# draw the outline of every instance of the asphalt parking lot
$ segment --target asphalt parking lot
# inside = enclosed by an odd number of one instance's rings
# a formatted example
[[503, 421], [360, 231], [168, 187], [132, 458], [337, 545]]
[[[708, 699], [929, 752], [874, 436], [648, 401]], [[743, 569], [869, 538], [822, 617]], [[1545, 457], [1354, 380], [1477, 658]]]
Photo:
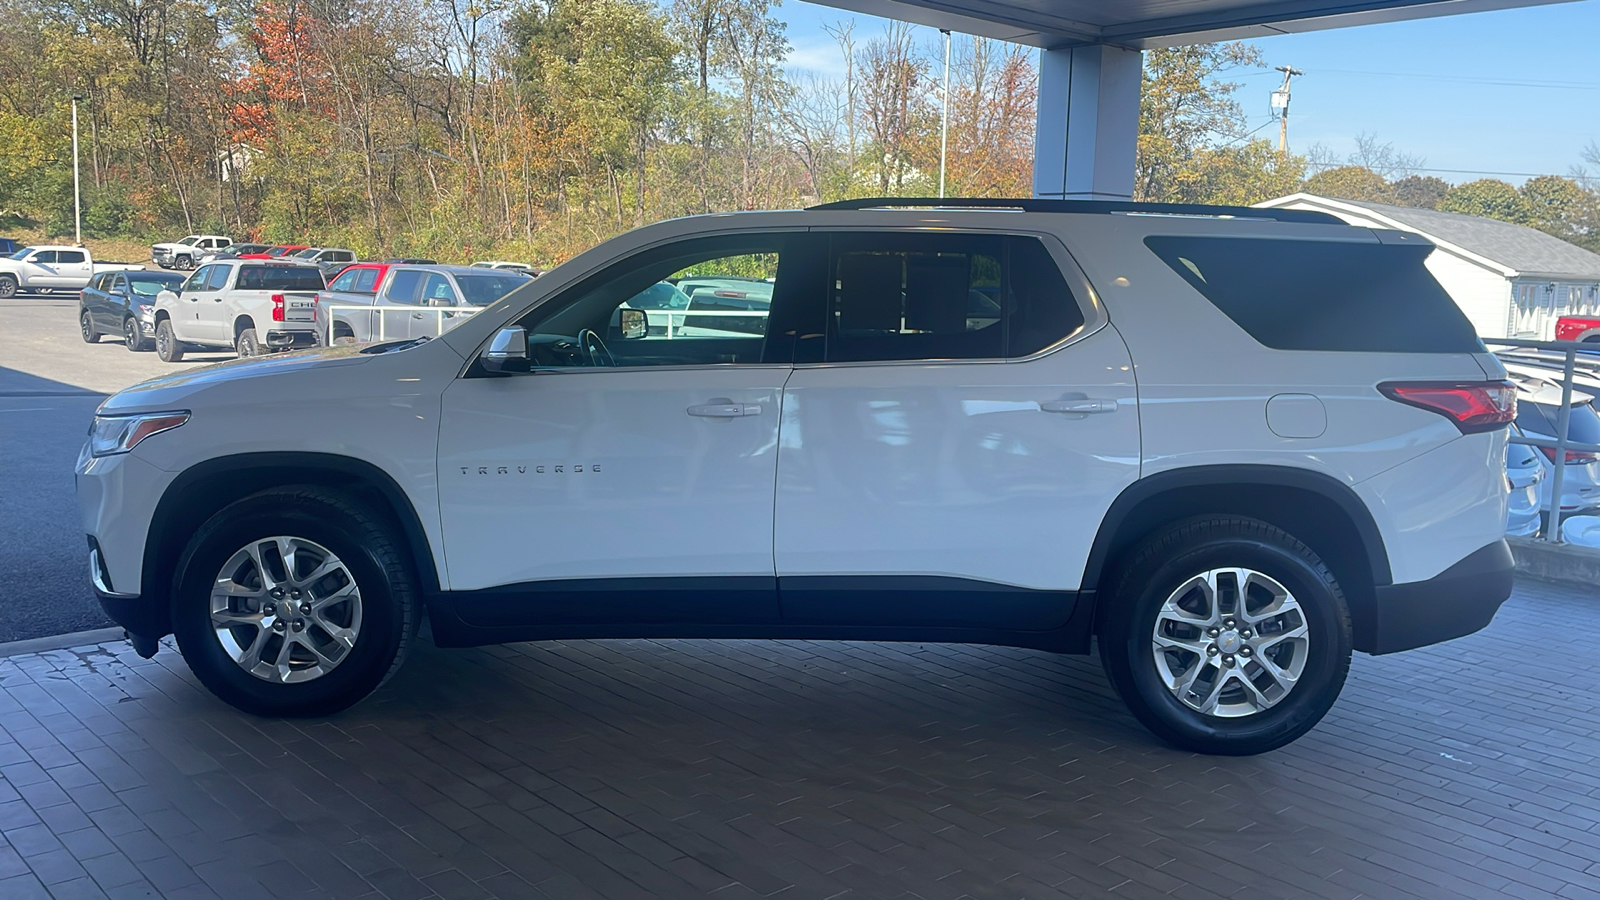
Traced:
[[106, 395], [150, 377], [226, 359], [229, 354], [193, 354], [176, 364], [163, 363], [152, 353], [133, 353], [109, 336], [94, 346], [83, 343], [77, 331], [77, 295], [29, 295], [0, 302], [0, 427], [0, 643], [107, 626], [88, 584], [86, 554], [73, 491], [73, 467], [93, 411]]

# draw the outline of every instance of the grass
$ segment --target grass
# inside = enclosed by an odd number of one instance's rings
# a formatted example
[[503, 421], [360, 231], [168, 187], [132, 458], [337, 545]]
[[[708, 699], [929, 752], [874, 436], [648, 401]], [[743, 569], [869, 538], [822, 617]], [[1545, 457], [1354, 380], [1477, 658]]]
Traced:
[[[127, 238], [86, 238], [83, 243], [96, 261], [109, 262], [148, 263], [150, 259], [150, 242], [141, 241]], [[74, 244], [70, 235], [65, 237], [48, 237], [43, 231], [35, 229], [7, 229], [0, 232], [0, 236], [11, 237], [23, 245], [53, 244], [70, 245]]]

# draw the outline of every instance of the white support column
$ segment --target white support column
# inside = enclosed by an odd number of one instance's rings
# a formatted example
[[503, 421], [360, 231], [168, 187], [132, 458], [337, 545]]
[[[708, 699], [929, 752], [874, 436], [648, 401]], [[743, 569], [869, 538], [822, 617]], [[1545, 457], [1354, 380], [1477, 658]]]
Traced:
[[1133, 193], [1142, 67], [1142, 52], [1102, 45], [1041, 51], [1033, 184], [1034, 197], [1058, 199], [1130, 199]]

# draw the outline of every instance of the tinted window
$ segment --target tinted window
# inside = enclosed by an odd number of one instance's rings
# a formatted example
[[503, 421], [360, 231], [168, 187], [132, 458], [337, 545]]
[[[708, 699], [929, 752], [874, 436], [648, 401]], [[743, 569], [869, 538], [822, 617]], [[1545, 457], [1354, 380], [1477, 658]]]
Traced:
[[386, 296], [388, 302], [402, 304], [416, 304], [420, 286], [426, 273], [415, 270], [401, 270], [393, 273], [388, 288]]
[[458, 304], [456, 293], [449, 281], [444, 275], [437, 273], [430, 273], [426, 278], [422, 295], [422, 304], [433, 306], [453, 306]]
[[1257, 341], [1274, 349], [1338, 351], [1471, 353], [1484, 350], [1468, 320], [1423, 264], [1432, 247], [1322, 241], [1249, 238], [1167, 236], [1146, 238], [1145, 243], [1158, 257]]
[[197, 270], [187, 279], [182, 290], [193, 292], [203, 292], [207, 290], [207, 280], [217, 267], [213, 265], [206, 265]]
[[86, 257], [83, 251], [59, 251], [57, 255], [57, 262], [63, 264], [76, 264], [83, 263]]
[[982, 235], [865, 235], [834, 235], [830, 264], [827, 359], [834, 361], [972, 359], [1026, 356], [1060, 341], [1084, 325], [1083, 315], [1056, 263], [1038, 239]]
[[329, 285], [329, 289], [335, 291], [347, 292], [352, 290], [354, 285], [357, 273], [356, 271], [346, 271], [333, 280]]
[[365, 293], [375, 293], [379, 276], [381, 271], [373, 268], [357, 269], [354, 291]]
[[[1519, 399], [1517, 423], [1525, 432], [1554, 439], [1557, 434], [1560, 407], [1554, 404], [1540, 403]], [[1569, 440], [1579, 443], [1600, 444], [1600, 417], [1588, 403], [1573, 405], [1569, 423]]]
[[213, 266], [206, 283], [208, 291], [219, 291], [225, 288], [231, 275], [231, 271], [229, 266], [221, 265]]
[[325, 284], [321, 270], [308, 266], [272, 265], [242, 266], [237, 287], [241, 290], [318, 291], [324, 289]]
[[527, 282], [529, 279], [508, 273], [499, 275], [465, 275], [457, 276], [457, 281], [463, 296], [463, 302], [471, 305], [484, 306], [494, 302]]
[[54, 264], [57, 260], [57, 251], [40, 251], [30, 259], [31, 262], [45, 264]]
[[153, 296], [163, 290], [177, 290], [184, 280], [183, 276], [172, 274], [148, 272], [144, 273], [132, 273], [127, 277], [132, 290], [136, 294], [146, 296]]

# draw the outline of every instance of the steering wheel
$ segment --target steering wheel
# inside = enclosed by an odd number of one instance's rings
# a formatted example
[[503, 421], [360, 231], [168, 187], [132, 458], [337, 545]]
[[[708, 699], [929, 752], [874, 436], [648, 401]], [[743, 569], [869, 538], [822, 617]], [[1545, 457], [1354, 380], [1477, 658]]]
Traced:
[[617, 364], [615, 359], [600, 337], [594, 330], [586, 328], [579, 331], [577, 338], [586, 365], [597, 367], [615, 367]]

